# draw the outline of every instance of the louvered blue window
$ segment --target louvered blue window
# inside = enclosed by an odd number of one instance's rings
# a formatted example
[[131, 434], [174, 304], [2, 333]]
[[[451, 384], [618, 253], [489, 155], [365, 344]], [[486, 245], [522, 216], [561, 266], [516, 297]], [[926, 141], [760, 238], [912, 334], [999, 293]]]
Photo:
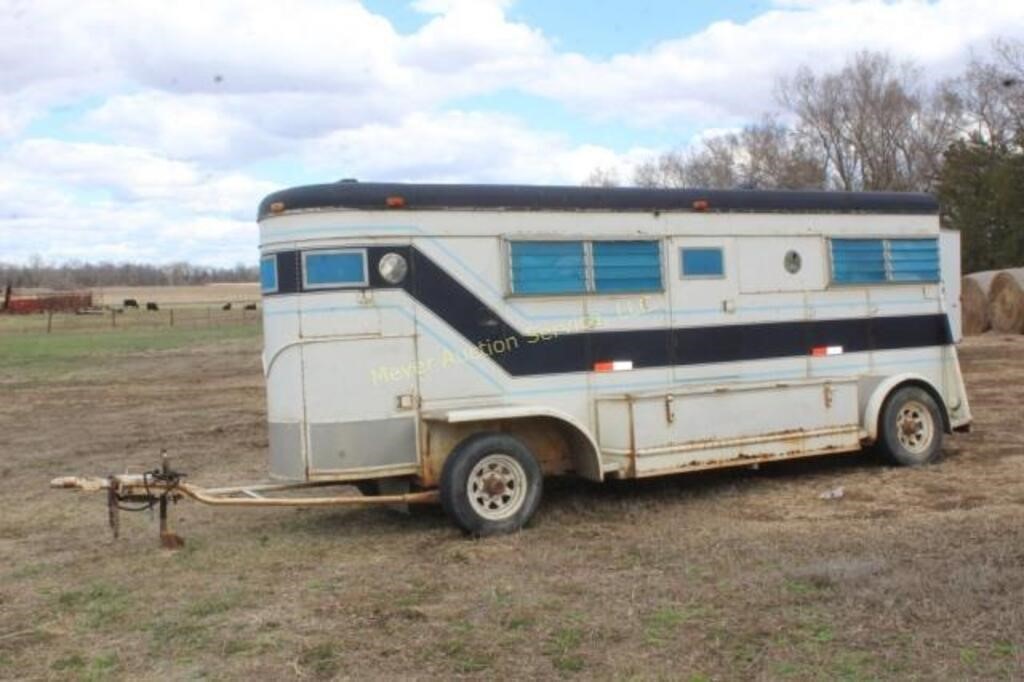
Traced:
[[566, 242], [554, 241], [511, 241], [511, 288], [514, 293], [529, 294], [559, 294], [582, 293], [587, 292], [587, 283], [584, 242], [578, 241]]
[[303, 285], [307, 289], [367, 286], [366, 251], [359, 249], [348, 249], [346, 250], [328, 250], [303, 252]]
[[940, 278], [938, 239], [893, 239], [887, 241], [887, 251], [890, 280], [896, 282], [937, 282]]
[[832, 281], [839, 284], [852, 284], [896, 282], [937, 282], [940, 277], [938, 244], [937, 239], [831, 239]]
[[831, 243], [832, 261], [832, 278], [834, 282], [842, 284], [885, 282], [886, 278], [884, 241], [879, 239], [832, 239]]
[[691, 247], [681, 249], [681, 273], [684, 278], [719, 278], [724, 276], [724, 262], [722, 249], [717, 247]]
[[593, 278], [594, 290], [598, 293], [610, 293], [652, 291], [660, 290], [662, 283], [660, 250], [658, 241], [600, 241], [592, 243]]
[[261, 258], [260, 265], [260, 287], [262, 293], [271, 293], [276, 292], [278, 288], [277, 278], [276, 255], [269, 255]]

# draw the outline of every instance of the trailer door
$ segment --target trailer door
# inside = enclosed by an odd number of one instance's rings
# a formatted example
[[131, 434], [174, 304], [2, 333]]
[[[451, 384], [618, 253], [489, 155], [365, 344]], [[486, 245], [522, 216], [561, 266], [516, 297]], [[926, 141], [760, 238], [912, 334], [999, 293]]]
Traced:
[[304, 345], [302, 352], [309, 472], [311, 478], [324, 475], [413, 473], [417, 460], [415, 406], [416, 382], [417, 378], [413, 339], [409, 337], [335, 339]]
[[958, 343], [962, 340], [961, 277], [961, 259], [960, 232], [953, 230], [940, 230], [940, 253], [942, 293], [944, 308], [948, 316], [954, 342]]

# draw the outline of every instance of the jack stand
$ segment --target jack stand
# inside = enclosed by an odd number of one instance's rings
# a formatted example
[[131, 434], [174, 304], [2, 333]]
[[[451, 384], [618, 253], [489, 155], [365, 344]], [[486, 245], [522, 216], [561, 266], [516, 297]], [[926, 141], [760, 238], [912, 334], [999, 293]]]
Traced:
[[185, 543], [184, 539], [168, 528], [168, 494], [163, 494], [159, 499], [160, 544], [162, 548], [172, 550], [182, 548]]
[[[184, 546], [184, 539], [171, 530], [168, 523], [168, 499], [172, 493], [166, 490], [159, 498], [159, 507], [160, 541], [162, 547], [166, 549], [178, 549]], [[170, 469], [169, 458], [166, 450], [161, 450], [161, 472], [165, 480], [170, 480], [178, 475]]]

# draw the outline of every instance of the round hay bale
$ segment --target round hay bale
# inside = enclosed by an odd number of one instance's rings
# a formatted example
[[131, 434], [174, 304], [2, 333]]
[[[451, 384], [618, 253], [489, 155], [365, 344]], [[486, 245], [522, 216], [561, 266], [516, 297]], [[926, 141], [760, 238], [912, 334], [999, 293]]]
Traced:
[[981, 334], [991, 328], [988, 310], [988, 296], [991, 282], [999, 271], [992, 270], [968, 274], [962, 278], [961, 287], [962, 329], [964, 335], [976, 335]]
[[988, 309], [990, 321], [993, 329], [1001, 333], [1014, 333], [1018, 334], [1024, 332], [1024, 268], [1017, 268], [999, 272], [992, 280], [989, 291], [989, 305]]

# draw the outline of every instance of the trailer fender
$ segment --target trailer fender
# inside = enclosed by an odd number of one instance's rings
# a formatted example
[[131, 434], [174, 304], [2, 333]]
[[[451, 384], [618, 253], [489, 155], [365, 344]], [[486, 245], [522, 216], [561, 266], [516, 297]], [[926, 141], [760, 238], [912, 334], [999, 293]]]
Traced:
[[940, 391], [932, 382], [920, 375], [912, 373], [902, 373], [894, 375], [881, 377], [864, 377], [860, 382], [860, 394], [868, 397], [863, 403], [861, 422], [867, 434], [866, 440], [870, 442], [876, 441], [878, 436], [879, 417], [886, 398], [896, 389], [905, 385], [911, 385], [918, 386], [927, 391], [939, 406], [945, 432], [951, 432], [951, 424], [948, 409]]
[[[603, 481], [603, 473], [598, 445], [585, 426], [573, 417], [561, 411], [542, 406], [485, 406], [487, 407], [425, 411], [421, 415], [428, 429], [443, 425], [450, 425], [452, 435], [458, 434], [467, 435], [475, 430], [505, 430], [516, 433], [520, 424], [525, 427], [526, 423], [555, 425], [565, 437], [572, 463], [572, 470], [582, 478], [595, 481]], [[439, 463], [434, 461], [428, 469], [436, 468]], [[447, 452], [431, 455], [432, 460], [437, 454], [448, 456]]]

